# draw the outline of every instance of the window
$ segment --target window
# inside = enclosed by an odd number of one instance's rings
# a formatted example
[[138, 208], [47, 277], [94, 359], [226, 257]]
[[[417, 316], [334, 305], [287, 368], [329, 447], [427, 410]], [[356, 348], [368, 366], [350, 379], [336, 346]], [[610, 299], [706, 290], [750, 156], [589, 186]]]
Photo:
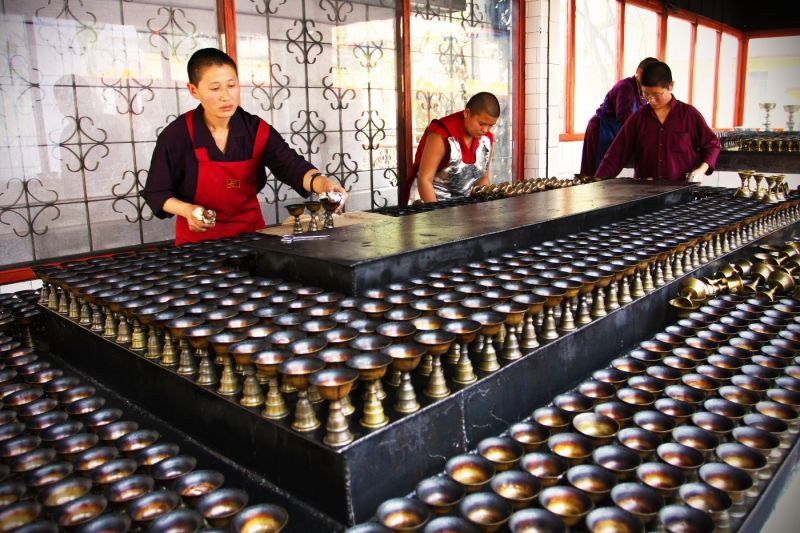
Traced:
[[710, 126], [713, 121], [714, 83], [716, 68], [716, 54], [717, 32], [709, 27], [698, 25], [695, 52], [692, 99], [692, 103], [701, 113]]
[[735, 97], [737, 82], [737, 71], [739, 59], [739, 41], [735, 36], [722, 32], [719, 65], [719, 76], [717, 86], [717, 100], [718, 104], [714, 128], [730, 128], [734, 127]]
[[[740, 119], [741, 69], [740, 49], [744, 36], [737, 30], [686, 10], [664, 7], [651, 0], [560, 0], [559, 4], [564, 12], [564, 37], [562, 50], [571, 52], [564, 57], [565, 77], [564, 131], [559, 139], [563, 141], [582, 140], [584, 127], [606, 93], [619, 78], [633, 75], [639, 62], [646, 57], [658, 57], [670, 66], [674, 82], [673, 93], [677, 99], [695, 106], [712, 128], [731, 128]], [[774, 45], [775, 49], [800, 50], [800, 43], [794, 41]], [[763, 73], [747, 76], [756, 86], [764, 87]], [[798, 78], [797, 71], [786, 70], [786, 76]], [[749, 109], [758, 109], [757, 103]], [[618, 39], [620, 30], [625, 33]], [[754, 60], [757, 65], [763, 58]]]
[[625, 5], [624, 43], [623, 78], [634, 74], [638, 65], [644, 58], [657, 56], [658, 40], [658, 14], [651, 10], [632, 5]]
[[674, 83], [673, 93], [675, 97], [684, 102], [691, 102], [689, 91], [692, 33], [692, 24], [686, 20], [669, 16], [667, 26], [667, 48], [666, 63], [670, 66]]
[[612, 85], [617, 81], [616, 64], [618, 8], [616, 0], [575, 0], [575, 68], [574, 125], [577, 131], [582, 131]]
[[[800, 87], [798, 83], [800, 76], [800, 36], [783, 37], [755, 38], [750, 40], [748, 45], [747, 66], [744, 106], [744, 127], [764, 128], [766, 112], [760, 108], [760, 103], [774, 103], [775, 107], [770, 113], [771, 128], [785, 128], [789, 113], [783, 109], [785, 105], [800, 104]], [[799, 116], [795, 114], [795, 124]]]
[[462, 110], [469, 97], [478, 92], [487, 91], [496, 95], [501, 105], [501, 115], [493, 129], [494, 143], [490, 173], [491, 182], [508, 181], [512, 175], [512, 89], [513, 85], [511, 3], [499, 0], [477, 0], [467, 2], [461, 1], [445, 2], [411, 2], [410, 37], [413, 147], [415, 151], [423, 133], [431, 120]]

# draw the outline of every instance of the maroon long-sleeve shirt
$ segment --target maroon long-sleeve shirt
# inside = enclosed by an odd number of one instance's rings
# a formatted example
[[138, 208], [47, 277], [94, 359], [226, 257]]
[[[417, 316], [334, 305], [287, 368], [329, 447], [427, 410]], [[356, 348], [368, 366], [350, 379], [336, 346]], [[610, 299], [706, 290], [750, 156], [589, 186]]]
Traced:
[[686, 180], [686, 174], [704, 162], [710, 166], [705, 174], [710, 174], [714, 169], [720, 149], [720, 142], [697, 109], [690, 105], [679, 101], [673, 96], [671, 103], [671, 110], [664, 123], [660, 123], [654, 110], [649, 106], [642, 107], [627, 120], [609, 148], [595, 174], [599, 177], [616, 177], [633, 154], [634, 160], [634, 178], [652, 178], [664, 180]]
[[[160, 218], [172, 216], [163, 210], [163, 203], [172, 196], [186, 202], [193, 202], [197, 185], [197, 161], [189, 136], [184, 114], [180, 116], [162, 131], [157, 140], [153, 154], [146, 184], [141, 194], [155, 215]], [[203, 118], [203, 108], [199, 104], [193, 117], [193, 125], [196, 147], [206, 147], [210, 161], [230, 162], [249, 160], [252, 154], [260, 118], [245, 111], [240, 106], [230, 120], [227, 145], [224, 154], [217, 146]], [[292, 149], [275, 129], [270, 127], [266, 145], [262, 154], [257, 176], [257, 190], [261, 190], [266, 182], [266, 167], [281, 181], [289, 185], [305, 198], [309, 193], [303, 189], [303, 176], [314, 167]]]

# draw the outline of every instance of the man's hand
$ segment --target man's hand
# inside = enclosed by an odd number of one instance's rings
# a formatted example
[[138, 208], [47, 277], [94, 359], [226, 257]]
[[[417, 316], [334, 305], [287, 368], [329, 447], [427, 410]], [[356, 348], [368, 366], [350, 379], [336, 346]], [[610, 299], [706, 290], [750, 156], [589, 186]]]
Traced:
[[686, 175], [688, 181], [696, 183], [701, 183], [702, 179], [709, 167], [707, 163], [702, 163], [699, 167], [695, 168]]

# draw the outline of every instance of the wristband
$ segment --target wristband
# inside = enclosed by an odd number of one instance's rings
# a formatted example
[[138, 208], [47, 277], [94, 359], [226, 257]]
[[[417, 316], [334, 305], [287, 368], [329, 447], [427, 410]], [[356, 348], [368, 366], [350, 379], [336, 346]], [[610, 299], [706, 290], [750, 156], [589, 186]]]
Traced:
[[314, 174], [311, 177], [309, 184], [309, 192], [313, 194], [315, 193], [314, 186], [313, 188], [314, 180], [317, 178], [323, 176], [321, 173], [318, 172]]

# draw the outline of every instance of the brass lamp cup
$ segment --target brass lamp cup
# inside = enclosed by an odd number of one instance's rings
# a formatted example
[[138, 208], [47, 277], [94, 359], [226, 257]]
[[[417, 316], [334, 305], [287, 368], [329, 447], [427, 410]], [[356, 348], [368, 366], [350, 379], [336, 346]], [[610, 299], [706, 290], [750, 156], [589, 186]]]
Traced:
[[753, 427], [741, 426], [734, 429], [732, 436], [734, 442], [741, 444], [759, 453], [766, 458], [768, 463], [775, 464], [779, 459], [781, 453], [777, 453], [780, 445], [780, 440], [778, 436], [766, 430]]
[[132, 475], [136, 470], [138, 466], [134, 460], [130, 459], [114, 459], [103, 464], [94, 469], [90, 473], [92, 482], [96, 485], [107, 485]]
[[620, 427], [625, 427], [632, 419], [635, 413], [635, 409], [631, 406], [617, 400], [613, 400], [597, 404], [593, 411], [599, 415], [608, 417], [616, 421]]
[[357, 372], [351, 368], [327, 368], [314, 373], [309, 378], [309, 383], [316, 386], [321, 396], [329, 402], [329, 414], [326, 427], [327, 433], [323, 439], [324, 443], [330, 446], [343, 446], [353, 441], [353, 436], [349, 429], [348, 423], [342, 412], [341, 400], [349, 393], [358, 376]]
[[169, 512], [154, 520], [147, 531], [156, 532], [179, 531], [198, 531], [204, 524], [203, 517], [196, 511], [190, 509], [180, 508]]
[[[432, 520], [425, 525], [424, 533], [477, 533], [481, 530], [460, 516], [440, 516]], [[380, 530], [374, 529], [361, 529], [355, 528], [348, 530], [348, 533], [387, 533], [391, 530], [380, 525], [381, 524], [364, 524], [382, 528]]]
[[155, 481], [149, 476], [139, 474], [127, 477], [106, 486], [103, 494], [113, 508], [122, 509], [129, 503], [152, 491], [155, 485]]
[[683, 385], [672, 385], [667, 387], [666, 387], [663, 393], [666, 397], [682, 401], [691, 405], [696, 405], [705, 400], [705, 395], [701, 390]]
[[483, 532], [491, 532], [498, 531], [508, 521], [512, 514], [513, 510], [511, 504], [504, 498], [493, 493], [487, 492], [480, 492], [472, 494], [468, 494], [459, 505], [460, 512], [468, 521], [476, 526]]
[[63, 458], [69, 460], [78, 454], [87, 450], [95, 446], [99, 440], [98, 435], [91, 433], [76, 433], [53, 442], [52, 445], [56, 452]]
[[645, 410], [635, 414], [633, 418], [633, 423], [640, 428], [653, 432], [663, 438], [671, 432], [675, 426], [675, 422], [673, 418], [657, 410]]
[[751, 488], [753, 484], [752, 478], [744, 471], [738, 468], [725, 463], [715, 462], [709, 462], [700, 467], [699, 474], [700, 480], [713, 487], [725, 492], [731, 499], [734, 505], [741, 504], [744, 500], [745, 492]]
[[405, 413], [415, 412], [420, 408], [409, 375], [419, 364], [422, 357], [426, 352], [426, 347], [415, 343], [392, 344], [381, 351], [393, 359], [393, 368], [401, 374], [398, 393], [398, 400], [394, 407], [398, 412]]
[[533, 475], [538, 479], [543, 487], [554, 486], [569, 468], [569, 463], [561, 457], [550, 453], [532, 452], [523, 456], [520, 462], [521, 468]]
[[231, 530], [243, 533], [278, 533], [285, 527], [288, 522], [289, 516], [287, 511], [282, 507], [272, 504], [257, 504], [242, 509], [234, 518], [231, 523]]
[[463, 486], [468, 493], [476, 492], [489, 483], [495, 474], [496, 470], [492, 462], [479, 455], [471, 454], [462, 454], [451, 458], [445, 465], [445, 471], [449, 477]]
[[668, 416], [674, 420], [676, 424], [680, 424], [686, 421], [696, 410], [694, 406], [688, 403], [670, 398], [659, 398], [654, 405], [656, 410]]
[[222, 473], [212, 470], [196, 470], [175, 478], [172, 488], [181, 498], [185, 503], [194, 507], [196, 505], [199, 498], [220, 488], [223, 484], [225, 479]]
[[704, 462], [705, 458], [701, 452], [695, 449], [676, 442], [670, 442], [659, 445], [656, 453], [659, 459], [665, 463], [676, 467], [682, 470], [688, 479], [693, 479], [696, 471]]
[[506, 437], [490, 437], [478, 442], [477, 449], [478, 454], [491, 462], [495, 467], [496, 472], [500, 472], [505, 471], [511, 468], [517, 463], [524, 453], [524, 449], [522, 445], [510, 438]]
[[227, 528], [237, 513], [244, 509], [248, 502], [248, 494], [243, 490], [231, 488], [222, 488], [200, 497], [196, 502], [196, 509], [212, 527]]
[[539, 502], [541, 506], [559, 516], [568, 527], [576, 526], [593, 509], [593, 505], [589, 496], [584, 492], [569, 486], [554, 486], [543, 489], [539, 496]]
[[742, 406], [745, 410], [749, 411], [760, 399], [758, 394], [751, 390], [739, 386], [731, 385], [720, 387], [718, 393], [720, 397]]
[[193, 471], [197, 464], [197, 460], [193, 456], [187, 455], [179, 455], [162, 460], [152, 466], [150, 470], [152, 477], [163, 486], [171, 487], [176, 479]]
[[179, 497], [174, 492], [166, 490], [157, 490], [159, 491], [150, 492], [130, 502], [126, 508], [126, 513], [132, 520], [135, 525], [139, 527], [146, 527], [158, 518], [167, 514], [174, 510], [180, 502]]
[[135, 456], [137, 452], [154, 444], [160, 438], [160, 434], [156, 430], [143, 429], [128, 433], [115, 441], [115, 446], [124, 454], [131, 457]]
[[[628, 379], [627, 385], [632, 388], [646, 391], [656, 395], [662, 392], [667, 385], [662, 381], [649, 375], [639, 375], [637, 376], [633, 376]], [[633, 352], [640, 351], [635, 349], [630, 355], [634, 357]]]
[[436, 476], [425, 479], [416, 485], [415, 494], [417, 498], [428, 506], [437, 515], [447, 514], [461, 502], [466, 494], [465, 488], [461, 484], [448, 477], [440, 476]]
[[87, 494], [87, 495], [67, 503], [60, 507], [53, 510], [51, 516], [58, 526], [67, 530], [78, 527], [89, 522], [103, 513], [107, 506], [107, 501], [102, 495], [96, 494]]
[[506, 500], [511, 504], [512, 509], [517, 510], [528, 507], [541, 491], [541, 483], [537, 478], [528, 472], [516, 470], [510, 470], [498, 474], [491, 480], [490, 485], [492, 491]]
[[414, 532], [420, 530], [430, 518], [430, 512], [427, 506], [418, 500], [411, 498], [393, 498], [383, 502], [378, 508], [376, 512], [376, 517], [379, 523], [393, 531], [410, 532]]
[[616, 445], [607, 445], [596, 448], [593, 452], [592, 457], [594, 463], [612, 473], [618, 481], [625, 481], [633, 478], [636, 468], [641, 465], [642, 459], [637, 452], [627, 447]]
[[384, 322], [380, 324], [376, 330], [378, 334], [391, 339], [392, 342], [396, 343], [400, 343], [409, 341], [417, 331], [416, 327], [409, 321], [395, 321], [393, 322]]
[[635, 515], [618, 507], [609, 506], [594, 509], [586, 518], [586, 525], [589, 532], [594, 533], [608, 533], [612, 532], [627, 533], [643, 533], [644, 527], [640, 519]]
[[553, 404], [563, 410], [572, 413], [581, 413], [589, 411], [593, 408], [594, 404], [593, 399], [577, 392], [567, 392], [569, 393], [558, 394], [553, 400]]
[[588, 494], [595, 505], [606, 500], [616, 482], [614, 474], [599, 466], [590, 464], [575, 466], [569, 469], [566, 474], [566, 478], [570, 485]]
[[664, 499], [658, 492], [648, 486], [637, 483], [627, 482], [615, 486], [611, 492], [611, 499], [616, 506], [627, 511], [637, 517], [643, 524], [651, 524], [657, 516], [659, 511], [664, 505]]
[[561, 432], [568, 427], [572, 420], [572, 413], [553, 405], [539, 408], [534, 411], [533, 416], [534, 421], [548, 429], [551, 435]]
[[564, 533], [566, 529], [564, 523], [559, 516], [545, 509], [537, 508], [529, 508], [517, 512], [512, 515], [509, 521], [509, 528], [512, 533]]
[[121, 418], [123, 411], [117, 408], [105, 408], [90, 413], [82, 417], [82, 420], [86, 428], [93, 432], [97, 432], [102, 427], [117, 421]]
[[727, 519], [726, 514], [732, 505], [732, 501], [726, 492], [702, 482], [694, 482], [683, 485], [679, 490], [679, 497], [682, 502], [691, 507], [707, 514], [713, 520], [717, 527], [727, 527]]
[[509, 436], [514, 440], [522, 445], [526, 452], [532, 452], [537, 451], [548, 438], [550, 434], [548, 428], [534, 421], [522, 422], [512, 425], [509, 430]]
[[614, 367], [602, 369], [595, 371], [592, 375], [593, 379], [601, 382], [610, 384], [616, 389], [620, 388], [625, 381], [627, 380], [628, 374]]
[[771, 388], [766, 391], [766, 397], [767, 399], [796, 409], [800, 407], [800, 393], [782, 388]]
[[684, 531], [714, 531], [715, 525], [711, 517], [707, 513], [686, 505], [674, 504], [663, 507], [659, 512], [659, 519], [665, 530], [670, 533], [676, 533]]
[[91, 492], [92, 484], [91, 480], [83, 477], [70, 477], [44, 487], [40, 492], [37, 497], [38, 502], [47, 510], [53, 510], [69, 502], [82, 497]]
[[645, 409], [655, 402], [655, 396], [649, 392], [644, 390], [626, 387], [618, 390], [616, 395], [617, 399], [626, 404], [631, 405], [634, 409], [639, 410]]
[[[25, 474], [25, 484], [22, 485], [22, 493], [25, 493], [25, 485], [34, 490], [38, 491], [48, 486], [65, 479], [73, 473], [75, 467], [70, 463], [63, 460], [58, 462], [51, 462], [40, 467]], [[0, 504], [9, 504], [14, 502], [6, 500], [8, 496], [5, 492], [0, 498]]]
[[0, 509], [0, 524], [3, 524], [5, 530], [10, 531], [14, 531], [29, 524], [38, 518], [42, 508], [39, 504], [34, 501], [19, 501]]
[[660, 437], [654, 432], [638, 427], [631, 427], [620, 430], [617, 436], [617, 439], [621, 445], [635, 452], [643, 459], [647, 459], [652, 456], [661, 441]]
[[765, 456], [757, 451], [753, 449], [738, 443], [724, 443], [717, 447], [715, 454], [720, 461], [729, 465], [740, 469], [748, 473], [753, 480], [754, 484], [758, 481], [757, 476], [759, 471], [766, 467], [767, 463]]
[[73, 458], [74, 470], [79, 473], [84, 474], [91, 472], [94, 469], [118, 457], [120, 452], [115, 448], [111, 446], [96, 446], [85, 451], [77, 455]]
[[347, 362], [347, 366], [357, 371], [361, 380], [366, 382], [366, 390], [364, 396], [363, 416], [360, 422], [363, 427], [374, 428], [382, 427], [388, 424], [388, 418], [385, 416], [378, 392], [378, 381], [385, 375], [386, 371], [392, 360], [390, 356], [381, 352], [369, 352], [350, 356]]
[[672, 465], [660, 462], [647, 462], [639, 466], [636, 471], [636, 476], [638, 480], [645, 485], [652, 488], [661, 494], [664, 498], [668, 500], [676, 494], [678, 489], [685, 481], [685, 475], [680, 469]]
[[179, 446], [173, 443], [164, 442], [155, 444], [140, 451], [135, 455], [135, 459], [142, 470], [149, 472], [152, 467], [158, 463], [166, 459], [177, 456], [180, 452]]
[[138, 423], [133, 421], [119, 420], [106, 425], [105, 425], [98, 429], [96, 433], [104, 443], [113, 443], [122, 437], [139, 429]]
[[798, 416], [798, 411], [793, 407], [774, 401], [759, 401], [755, 406], [755, 410], [759, 413], [779, 419], [788, 424], [790, 432], [797, 432]]
[[611, 365], [613, 369], [623, 372], [628, 376], [637, 375], [645, 372], [647, 367], [643, 362], [629, 357], [623, 357], [612, 360]]
[[584, 412], [576, 415], [572, 420], [572, 424], [578, 434], [588, 437], [594, 446], [608, 444], [615, 437], [620, 428], [619, 423], [615, 420], [606, 416], [591, 412]]

